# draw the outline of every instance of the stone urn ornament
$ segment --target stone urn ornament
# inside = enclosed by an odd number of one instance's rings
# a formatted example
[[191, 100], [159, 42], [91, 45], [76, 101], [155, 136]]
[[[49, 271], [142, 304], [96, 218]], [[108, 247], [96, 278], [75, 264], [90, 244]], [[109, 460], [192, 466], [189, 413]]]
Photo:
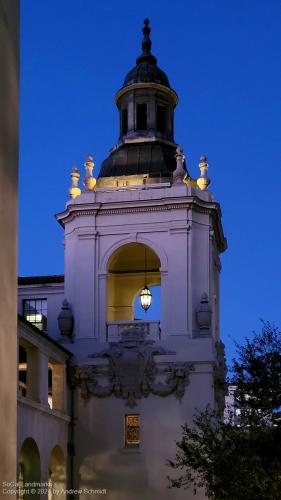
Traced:
[[93, 170], [94, 166], [93, 157], [92, 155], [88, 155], [84, 164], [86, 171], [86, 175], [84, 179], [83, 183], [86, 189], [87, 190], [91, 191], [95, 188], [97, 180], [93, 177]]
[[199, 327], [200, 330], [207, 330], [210, 328], [211, 324], [211, 310], [209, 306], [209, 301], [207, 293], [203, 293], [201, 297], [200, 304], [199, 308], [197, 309], [196, 314], [197, 320]]
[[207, 157], [203, 155], [200, 158], [199, 167], [201, 174], [201, 175], [197, 180], [197, 186], [198, 186], [200, 190], [207, 190], [208, 187], [210, 183], [210, 179], [208, 177], [208, 168]]
[[62, 305], [61, 311], [58, 316], [58, 324], [60, 332], [63, 337], [69, 337], [69, 339], [72, 335], [73, 327], [73, 316], [70, 304], [68, 302], [66, 299], [64, 299]]

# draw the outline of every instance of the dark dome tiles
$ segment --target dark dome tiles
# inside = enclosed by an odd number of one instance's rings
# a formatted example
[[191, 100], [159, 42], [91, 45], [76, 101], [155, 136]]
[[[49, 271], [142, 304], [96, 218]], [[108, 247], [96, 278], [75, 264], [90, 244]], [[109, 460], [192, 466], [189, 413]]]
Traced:
[[166, 75], [159, 67], [148, 62], [141, 62], [132, 69], [128, 73], [125, 78], [123, 86], [127, 86], [131, 84], [138, 83], [157, 83], [165, 86], [170, 88], [168, 77]]
[[156, 177], [161, 176], [170, 176], [176, 167], [176, 161], [175, 156], [176, 150], [176, 146], [152, 142], [154, 143], [130, 144], [125, 144], [121, 146], [116, 150], [112, 152], [108, 158], [102, 164], [99, 177], [104, 177], [128, 175], [143, 175], [145, 174]]

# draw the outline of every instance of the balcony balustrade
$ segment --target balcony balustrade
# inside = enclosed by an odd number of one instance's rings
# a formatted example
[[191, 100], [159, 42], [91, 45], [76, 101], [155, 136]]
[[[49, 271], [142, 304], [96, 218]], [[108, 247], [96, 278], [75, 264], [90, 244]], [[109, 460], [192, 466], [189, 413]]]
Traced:
[[135, 320], [133, 321], [107, 321], [107, 341], [119, 341], [121, 338], [121, 334], [124, 330], [128, 330], [133, 328], [141, 330], [145, 335], [146, 338], [150, 340], [161, 340], [161, 335], [160, 320], [152, 320], [148, 321], [142, 320]]

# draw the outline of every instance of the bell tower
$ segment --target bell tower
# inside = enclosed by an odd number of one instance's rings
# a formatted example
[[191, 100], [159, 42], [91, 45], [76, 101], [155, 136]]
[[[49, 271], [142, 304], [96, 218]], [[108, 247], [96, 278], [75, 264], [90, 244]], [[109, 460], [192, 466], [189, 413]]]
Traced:
[[[80, 175], [76, 166], [71, 173], [72, 183], [69, 200], [64, 211], [55, 215], [65, 233], [65, 299], [72, 311], [74, 328], [63, 334], [68, 349], [74, 354], [75, 418], [75, 488], [103, 486], [116, 500], [147, 499], [202, 499], [204, 495], [194, 497], [193, 492], [168, 490], [166, 461], [175, 455], [175, 442], [181, 435], [181, 425], [191, 421], [196, 408], [203, 409], [207, 404], [222, 411], [224, 395], [217, 382], [222, 382], [224, 375], [223, 345], [220, 341], [219, 314], [219, 295], [220, 255], [227, 247], [222, 227], [220, 207], [209, 190], [208, 164], [206, 156], [200, 157], [198, 178], [192, 178], [188, 172], [183, 150], [174, 140], [174, 110], [179, 100], [165, 73], [158, 67], [156, 57], [151, 53], [150, 26], [146, 18], [143, 29], [142, 51], [133, 69], [129, 71], [115, 99], [119, 112], [119, 139], [101, 166], [99, 177], [95, 180], [93, 159], [90, 155], [85, 162], [86, 174], [82, 189], [78, 186]], [[148, 307], [150, 287], [161, 286], [161, 320], [135, 320], [134, 301], [141, 293], [144, 307]]]

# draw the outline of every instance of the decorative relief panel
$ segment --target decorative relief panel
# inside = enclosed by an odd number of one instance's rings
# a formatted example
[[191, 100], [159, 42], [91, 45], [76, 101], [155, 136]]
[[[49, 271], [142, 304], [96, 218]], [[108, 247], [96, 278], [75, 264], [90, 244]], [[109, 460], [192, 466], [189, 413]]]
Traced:
[[136, 328], [121, 332], [121, 341], [110, 343], [107, 349], [89, 356], [91, 358], [104, 358], [109, 362], [105, 365], [84, 365], [76, 367], [74, 377], [76, 385], [80, 387], [82, 397], [87, 401], [91, 396], [102, 397], [114, 395], [125, 400], [128, 407], [136, 407], [136, 400], [151, 394], [166, 396], [172, 394], [181, 399], [189, 382], [189, 374], [194, 368], [191, 362], [166, 362], [156, 363], [154, 356], [176, 354], [154, 344], [154, 340], [145, 340], [145, 334]]

